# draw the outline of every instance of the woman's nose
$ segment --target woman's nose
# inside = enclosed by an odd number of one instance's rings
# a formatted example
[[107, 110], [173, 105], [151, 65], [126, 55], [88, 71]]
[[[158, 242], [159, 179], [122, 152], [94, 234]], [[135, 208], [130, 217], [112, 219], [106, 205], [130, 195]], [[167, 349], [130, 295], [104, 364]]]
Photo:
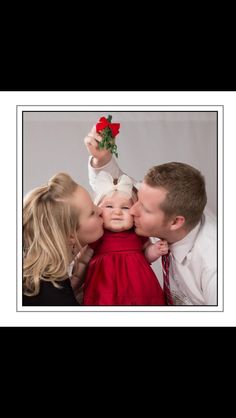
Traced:
[[138, 202], [136, 202], [130, 209], [130, 214], [134, 216], [135, 215], [137, 214], [136, 208], [137, 209]]
[[102, 214], [102, 208], [101, 207], [97, 207], [97, 212], [100, 217]]

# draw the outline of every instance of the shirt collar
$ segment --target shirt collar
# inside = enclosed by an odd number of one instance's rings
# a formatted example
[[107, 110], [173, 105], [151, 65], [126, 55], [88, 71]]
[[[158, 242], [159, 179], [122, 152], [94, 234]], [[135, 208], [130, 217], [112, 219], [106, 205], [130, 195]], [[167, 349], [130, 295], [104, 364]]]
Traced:
[[181, 240], [174, 243], [170, 245], [170, 251], [174, 258], [180, 263], [182, 263], [184, 259], [188, 254], [191, 250], [194, 244], [196, 238], [200, 229], [201, 225], [202, 222], [200, 221], [193, 230], [192, 230]]

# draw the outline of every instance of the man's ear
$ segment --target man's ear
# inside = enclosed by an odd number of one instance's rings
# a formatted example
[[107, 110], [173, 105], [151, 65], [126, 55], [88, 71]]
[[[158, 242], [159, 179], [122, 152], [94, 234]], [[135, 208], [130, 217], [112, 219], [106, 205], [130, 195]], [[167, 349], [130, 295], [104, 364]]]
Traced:
[[181, 216], [177, 216], [172, 220], [171, 225], [171, 230], [174, 231], [175, 231], [182, 227], [185, 223], [185, 217]]

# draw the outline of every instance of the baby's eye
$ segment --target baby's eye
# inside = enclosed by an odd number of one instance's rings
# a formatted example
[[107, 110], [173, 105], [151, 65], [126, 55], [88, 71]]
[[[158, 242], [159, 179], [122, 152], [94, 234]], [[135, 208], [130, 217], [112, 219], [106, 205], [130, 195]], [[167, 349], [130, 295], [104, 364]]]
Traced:
[[122, 207], [122, 209], [130, 210], [129, 209], [131, 208], [127, 207]]
[[106, 208], [112, 208], [112, 205], [106, 205]]

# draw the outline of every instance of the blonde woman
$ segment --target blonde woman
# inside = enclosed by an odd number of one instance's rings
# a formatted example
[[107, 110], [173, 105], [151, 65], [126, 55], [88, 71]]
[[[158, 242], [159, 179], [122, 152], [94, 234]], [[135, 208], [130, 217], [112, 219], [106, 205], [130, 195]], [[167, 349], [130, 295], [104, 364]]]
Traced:
[[[83, 282], [81, 278], [81, 269], [88, 261], [90, 257], [85, 250], [86, 246], [100, 238], [103, 234], [103, 222], [101, 216], [101, 209], [94, 205], [87, 191], [79, 185], [66, 173], [59, 173], [50, 179], [47, 185], [35, 188], [24, 198], [23, 219], [23, 252], [24, 256], [23, 269], [23, 306], [59, 306], [78, 305], [75, 295], [76, 291], [80, 288]], [[69, 278], [69, 267], [74, 261], [74, 265], [71, 278]]]

